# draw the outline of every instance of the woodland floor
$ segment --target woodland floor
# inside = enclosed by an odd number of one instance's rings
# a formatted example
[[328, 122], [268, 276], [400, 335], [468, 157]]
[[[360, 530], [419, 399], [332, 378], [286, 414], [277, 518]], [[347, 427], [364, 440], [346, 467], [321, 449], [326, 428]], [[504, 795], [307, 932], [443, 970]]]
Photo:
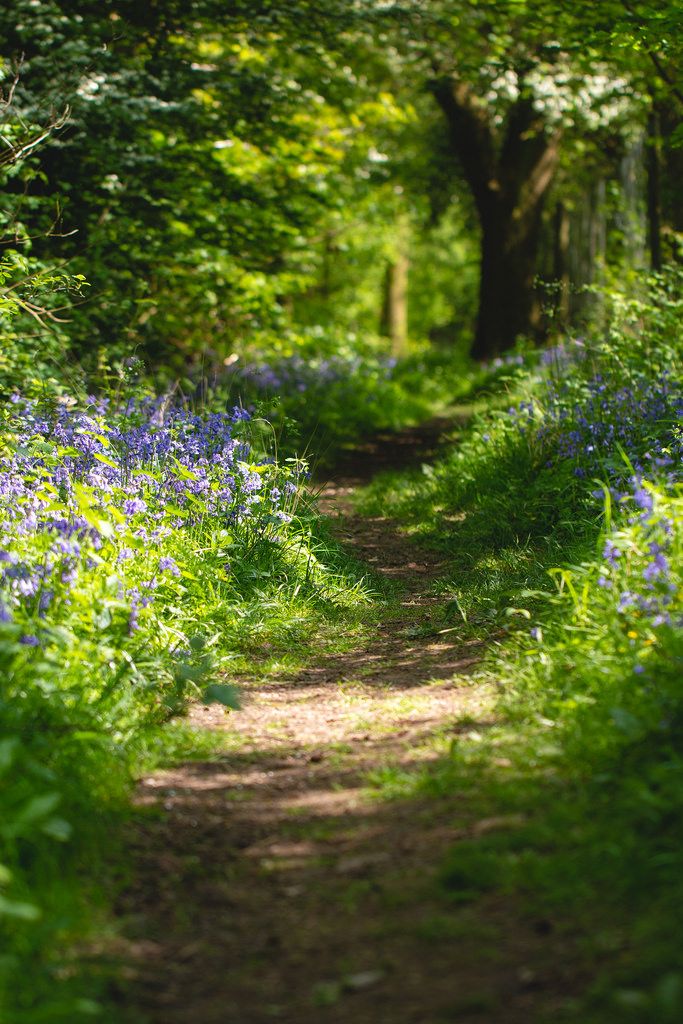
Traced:
[[323, 491], [322, 508], [334, 521], [336, 535], [361, 559], [396, 581], [401, 595], [395, 607], [380, 606], [374, 640], [353, 651], [315, 659], [295, 675], [243, 682], [246, 706], [235, 715], [197, 706], [191, 717], [202, 728], [225, 731], [225, 753], [205, 763], [190, 762], [141, 780], [137, 800], [143, 810], [131, 834], [132, 880], [121, 902], [126, 964], [116, 1020], [174, 1024], [342, 1024], [439, 1024], [443, 1022], [511, 1024], [554, 1018], [573, 986], [568, 943], [547, 920], [532, 917], [506, 895], [492, 892], [467, 905], [450, 904], [437, 882], [444, 855], [458, 840], [508, 825], [504, 818], [481, 819], [461, 793], [380, 801], [367, 784], [372, 771], [402, 769], [438, 756], [434, 741], [464, 728], [484, 729], [493, 721], [493, 693], [466, 676], [482, 655], [480, 647], [458, 643], [457, 632], [418, 640], [410, 627], [425, 621], [437, 600], [431, 588], [441, 569], [437, 555], [416, 546], [389, 520], [356, 517], [349, 496], [377, 471], [423, 461], [432, 453], [445, 424], [436, 423], [378, 439], [347, 457]]

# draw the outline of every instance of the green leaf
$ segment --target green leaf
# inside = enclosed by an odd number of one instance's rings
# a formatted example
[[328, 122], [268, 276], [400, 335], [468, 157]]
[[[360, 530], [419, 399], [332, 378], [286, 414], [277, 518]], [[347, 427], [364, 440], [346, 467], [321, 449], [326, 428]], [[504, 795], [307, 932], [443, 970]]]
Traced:
[[205, 689], [203, 697], [205, 703], [219, 703], [234, 710], [238, 710], [241, 706], [239, 697], [239, 693], [236, 687], [230, 684], [221, 683], [223, 684], [211, 684]]
[[37, 906], [29, 903], [10, 900], [0, 894], [0, 916], [4, 915], [27, 921], [34, 921], [40, 918], [41, 912]]
[[113, 468], [118, 468], [118, 464], [112, 459], [99, 452], [94, 452], [93, 454], [95, 459]]
[[52, 838], [63, 842], [69, 839], [72, 833], [71, 825], [64, 819], [55, 817], [47, 820], [42, 826], [42, 832]]
[[165, 514], [171, 516], [176, 516], [182, 518], [186, 518], [189, 514], [188, 510], [177, 505], [168, 503], [165, 507]]
[[643, 732], [643, 724], [640, 719], [624, 708], [615, 707], [610, 710], [610, 716], [616, 728], [625, 735], [628, 739], [635, 739], [641, 736]]

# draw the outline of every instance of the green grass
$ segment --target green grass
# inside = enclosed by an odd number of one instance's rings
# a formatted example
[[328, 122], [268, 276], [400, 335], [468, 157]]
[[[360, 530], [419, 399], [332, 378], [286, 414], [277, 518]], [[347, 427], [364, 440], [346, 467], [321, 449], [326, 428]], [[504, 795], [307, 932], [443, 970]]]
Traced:
[[[233, 703], [238, 679], [272, 674], [285, 663], [292, 673], [326, 648], [330, 653], [346, 649], [366, 628], [377, 582], [335, 542], [316, 511], [300, 492], [275, 542], [267, 536], [274, 524], [266, 504], [263, 531], [254, 517], [227, 530], [220, 515], [196, 513], [189, 529], [174, 510], [160, 539], [142, 543], [137, 532], [144, 522], [127, 519], [115, 505], [128, 494], [98, 495], [92, 487], [85, 512], [102, 533], [97, 548], [85, 536], [77, 559], [77, 576], [68, 589], [49, 527], [4, 538], [2, 567], [18, 565], [26, 576], [49, 564], [51, 595], [48, 614], [42, 615], [37, 600], [22, 601], [10, 574], [2, 576], [0, 629], [0, 1011], [4, 1024], [72, 1023], [92, 1016], [107, 984], [100, 971], [89, 968], [87, 952], [108, 932], [108, 905], [124, 865], [119, 840], [130, 814], [130, 793], [135, 779], [156, 767], [196, 757], [212, 758], [225, 739], [186, 728], [178, 718], [192, 698]], [[16, 459], [28, 457], [9, 428], [0, 440], [12, 471], [47, 476], [63, 455], [48, 437], [29, 469]], [[130, 588], [151, 594], [153, 585], [154, 601], [140, 605], [137, 629], [131, 626]], [[56, 487], [48, 494], [54, 508], [70, 522], [74, 513]], [[268, 487], [287, 469], [264, 462], [258, 467]], [[174, 573], [161, 572], [161, 554], [177, 566]], [[102, 464], [114, 467], [117, 454], [111, 445]]]
[[[683, 955], [680, 950], [683, 891], [683, 643], [680, 629], [683, 561], [683, 491], [652, 472], [647, 487], [654, 506], [652, 513], [639, 513], [632, 500], [605, 502], [590, 496], [597, 483], [574, 475], [575, 461], [553, 459], [554, 439], [518, 430], [513, 419], [495, 412], [481, 418], [437, 464], [410, 472], [383, 475], [358, 496], [358, 508], [369, 515], [390, 514], [421, 542], [439, 550], [447, 564], [434, 589], [442, 599], [441, 610], [421, 631], [440, 626], [462, 639], [485, 639], [489, 653], [473, 677], [499, 691], [491, 723], [455, 730], [448, 750], [427, 766], [379, 769], [367, 779], [378, 798], [459, 797], [474, 820], [495, 824], [456, 843], [442, 866], [439, 884], [444, 907], [474, 909], [492, 892], [564, 934], [581, 981], [560, 1018], [582, 1024], [672, 1024], [683, 1018]], [[617, 389], [630, 377], [657, 380], [664, 362], [673, 376], [681, 373], [666, 336], [664, 350], [654, 338], [646, 363], [625, 336], [617, 355], [623, 370], [609, 368], [615, 351], [601, 355], [608, 388]], [[544, 377], [534, 372], [519, 376], [506, 395], [506, 404], [543, 401]], [[634, 444], [632, 459], [671, 438], [671, 422], [661, 420]], [[618, 597], [632, 591], [646, 600], [666, 601], [672, 625], [628, 601], [620, 611]], [[655, 572], [653, 543], [666, 551], [666, 570]], [[624, 460], [617, 450], [603, 477], [608, 483]], [[586, 366], [567, 371], [577, 394]], [[607, 539], [619, 549], [613, 565], [602, 553]], [[579, 401], [569, 416], [581, 416]]]

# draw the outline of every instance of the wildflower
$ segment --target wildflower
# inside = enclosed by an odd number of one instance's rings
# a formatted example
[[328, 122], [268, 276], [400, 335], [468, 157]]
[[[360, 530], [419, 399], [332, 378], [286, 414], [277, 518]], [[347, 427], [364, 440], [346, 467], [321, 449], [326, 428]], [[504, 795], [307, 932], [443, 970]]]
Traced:
[[634, 489], [633, 498], [636, 507], [646, 512], [651, 512], [653, 508], [653, 497], [651, 493], [640, 485], [640, 483], [637, 483]]
[[667, 558], [660, 552], [655, 557], [652, 562], [647, 565], [642, 574], [644, 579], [649, 583], [653, 583], [665, 575], [669, 567]]
[[181, 571], [174, 559], [169, 556], [162, 556], [159, 561], [159, 571], [169, 571], [173, 576], [178, 577], [181, 575]]
[[129, 517], [146, 511], [148, 507], [146, 502], [139, 498], [134, 498], [132, 499], [128, 499], [123, 502], [123, 512]]
[[603, 558], [612, 566], [616, 565], [621, 555], [621, 551], [617, 547], [609, 538], [605, 544], [603, 550]]

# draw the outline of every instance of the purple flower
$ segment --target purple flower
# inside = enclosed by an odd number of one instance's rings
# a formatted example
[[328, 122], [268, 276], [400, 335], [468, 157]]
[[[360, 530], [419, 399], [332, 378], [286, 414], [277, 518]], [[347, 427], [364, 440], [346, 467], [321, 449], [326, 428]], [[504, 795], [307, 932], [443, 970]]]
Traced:
[[126, 515], [130, 517], [136, 514], [141, 513], [146, 511], [148, 507], [146, 502], [140, 498], [126, 499], [123, 504], [123, 510]]
[[608, 561], [611, 566], [615, 566], [618, 560], [621, 555], [621, 551], [616, 546], [613, 541], [608, 539], [604, 545], [603, 554], [603, 558]]
[[169, 571], [173, 576], [178, 577], [181, 575], [181, 571], [174, 559], [168, 556], [162, 556], [159, 561], [159, 571]]
[[640, 485], [638, 482], [634, 489], [633, 498], [636, 507], [646, 512], [651, 512], [653, 508], [653, 497], [651, 493]]
[[661, 578], [668, 570], [669, 566], [667, 558], [663, 554], [658, 553], [652, 562], [648, 564], [643, 572], [643, 577], [648, 583], [652, 583]]

